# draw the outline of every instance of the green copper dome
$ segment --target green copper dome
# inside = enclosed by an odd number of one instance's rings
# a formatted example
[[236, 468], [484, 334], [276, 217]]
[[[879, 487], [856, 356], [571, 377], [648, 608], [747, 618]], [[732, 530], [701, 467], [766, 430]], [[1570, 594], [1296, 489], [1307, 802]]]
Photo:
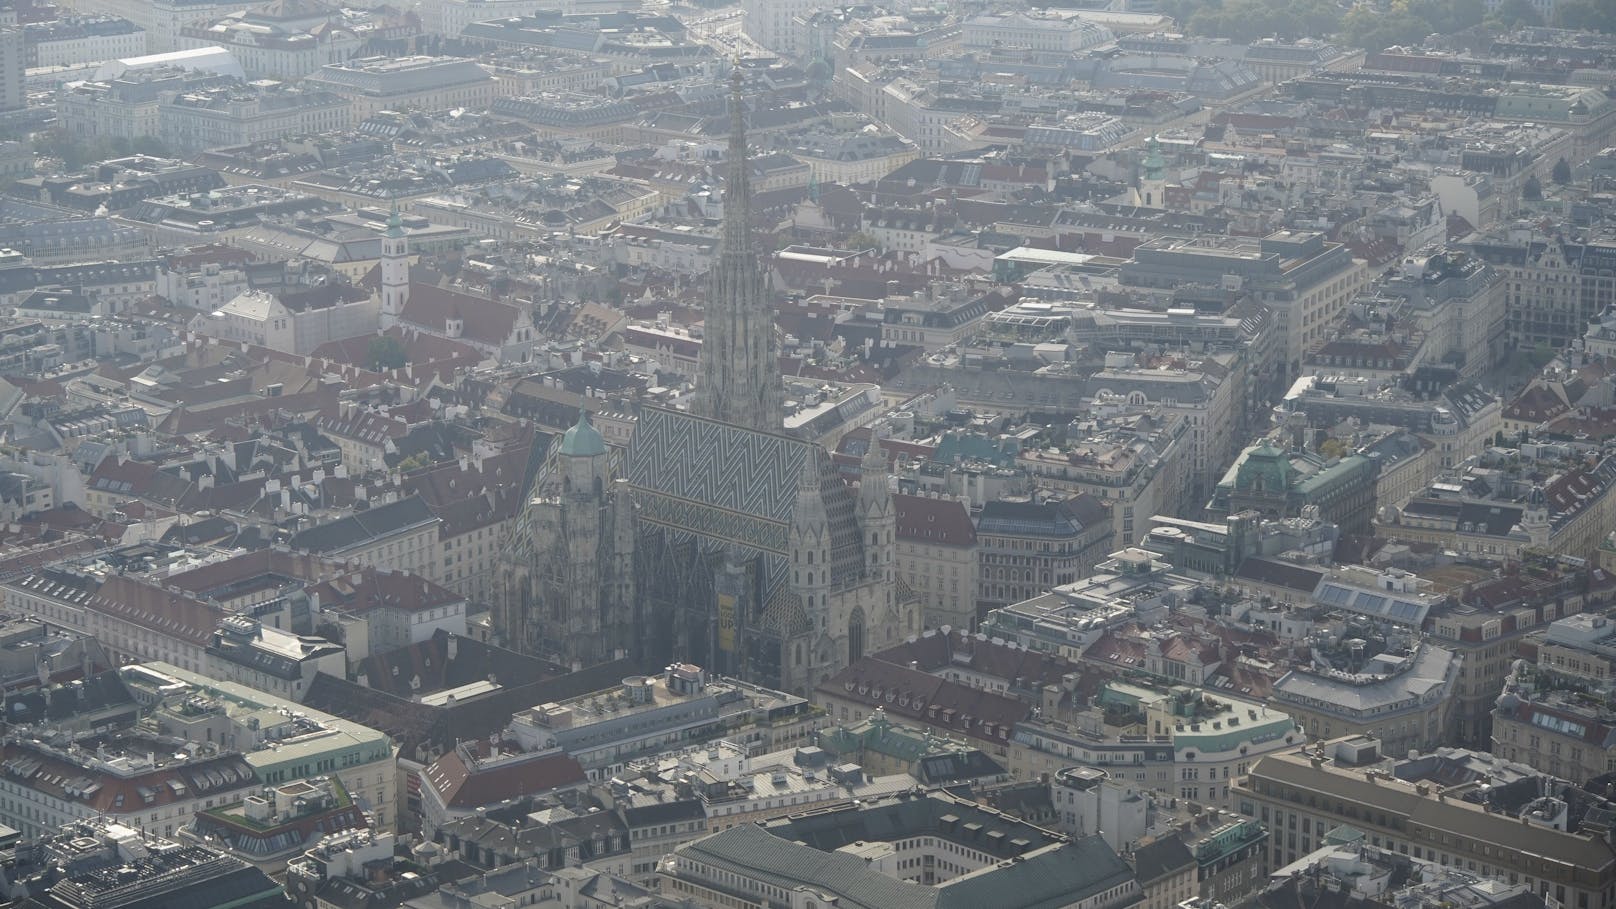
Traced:
[[1288, 490], [1292, 481], [1294, 471], [1287, 453], [1264, 440], [1261, 444], [1249, 452], [1238, 468], [1236, 476], [1236, 488], [1243, 491], [1253, 489], [1260, 492], [1282, 493]]
[[607, 450], [605, 441], [598, 431], [590, 424], [587, 412], [581, 408], [577, 423], [565, 432], [562, 439], [560, 453], [565, 456], [580, 457], [590, 457], [605, 454]]
[[1146, 179], [1157, 180], [1163, 179], [1167, 163], [1160, 150], [1160, 145], [1156, 136], [1152, 135], [1146, 143], [1146, 155], [1143, 163]]

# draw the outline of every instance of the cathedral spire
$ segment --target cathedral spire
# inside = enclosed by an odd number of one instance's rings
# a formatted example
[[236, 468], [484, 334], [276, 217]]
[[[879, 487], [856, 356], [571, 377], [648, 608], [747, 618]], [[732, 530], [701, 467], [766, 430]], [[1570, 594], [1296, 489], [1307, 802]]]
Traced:
[[759, 251], [751, 236], [750, 215], [751, 195], [741, 71], [737, 66], [731, 76], [730, 115], [731, 119], [722, 235], [711, 273], [711, 290], [704, 312], [705, 328], [694, 411], [702, 416], [758, 430], [779, 432], [783, 424], [783, 394], [773, 322]]

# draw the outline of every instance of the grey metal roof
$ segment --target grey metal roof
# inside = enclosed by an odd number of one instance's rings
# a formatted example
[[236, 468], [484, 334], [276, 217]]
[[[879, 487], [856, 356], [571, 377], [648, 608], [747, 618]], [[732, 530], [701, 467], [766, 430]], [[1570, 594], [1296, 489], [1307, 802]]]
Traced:
[[1292, 670], [1274, 684], [1273, 690], [1276, 700], [1302, 704], [1339, 715], [1358, 718], [1370, 716], [1382, 717], [1408, 709], [1428, 707], [1455, 683], [1457, 676], [1457, 657], [1449, 650], [1428, 645], [1422, 646], [1407, 670], [1395, 675], [1351, 677], [1341, 673], [1327, 675], [1314, 671]]

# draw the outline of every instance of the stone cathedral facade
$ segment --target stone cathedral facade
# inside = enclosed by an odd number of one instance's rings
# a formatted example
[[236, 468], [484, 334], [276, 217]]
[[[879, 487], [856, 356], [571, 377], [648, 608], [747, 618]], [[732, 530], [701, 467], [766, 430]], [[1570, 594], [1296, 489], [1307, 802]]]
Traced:
[[866, 457], [858, 489], [845, 484], [826, 449], [783, 432], [783, 393], [773, 321], [759, 250], [749, 232], [750, 192], [740, 73], [734, 76], [724, 229], [711, 277], [699, 380], [691, 411], [642, 407], [627, 451], [612, 451], [584, 417], [553, 445], [524, 512], [504, 546], [494, 630], [505, 646], [584, 665], [626, 655], [654, 669], [676, 660], [802, 694], [864, 654], [891, 646], [920, 630], [920, 605], [894, 573], [896, 521], [886, 461], [876, 445]]

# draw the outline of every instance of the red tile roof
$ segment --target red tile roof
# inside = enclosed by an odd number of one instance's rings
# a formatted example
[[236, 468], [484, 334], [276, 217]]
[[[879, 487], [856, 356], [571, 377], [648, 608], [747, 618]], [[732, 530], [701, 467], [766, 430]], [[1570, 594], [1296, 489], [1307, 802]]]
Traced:
[[920, 543], [966, 547], [974, 545], [976, 541], [975, 529], [965, 504], [955, 500], [894, 493], [892, 498], [897, 514], [896, 526], [898, 539]]
[[[404, 350], [406, 363], [419, 366], [444, 362], [468, 361], [473, 365], [481, 360], [482, 356], [474, 347], [454, 340], [394, 326], [382, 334], [400, 340]], [[364, 335], [358, 337], [328, 342], [315, 348], [311, 356], [360, 367], [367, 368], [370, 360], [370, 345], [377, 335]]]
[[[178, 802], [188, 802], [201, 792], [210, 795], [249, 794], [258, 784], [254, 771], [239, 755], [230, 755], [208, 762], [155, 768], [145, 773], [127, 776], [91, 770], [24, 744], [17, 743], [0, 746], [0, 760], [12, 766], [34, 767], [33, 772], [19, 781], [14, 773], [13, 780], [59, 800], [81, 804], [97, 813], [115, 816], [137, 815]], [[76, 792], [95, 784], [99, 787], [88, 796], [68, 793], [64, 787], [77, 781], [86, 781]], [[11, 765], [14, 759], [22, 763]]]
[[1013, 698], [946, 680], [918, 670], [868, 657], [855, 663], [819, 685], [816, 690], [824, 696], [881, 708], [891, 716], [901, 717], [936, 728], [1000, 745], [1007, 742], [1015, 723], [1025, 720], [1031, 713], [1031, 705]]
[[201, 646], [206, 646], [226, 613], [189, 596], [144, 583], [123, 575], [110, 575], [91, 598], [83, 602], [85, 607], [144, 627], [160, 635], [172, 637]]
[[383, 608], [406, 612], [417, 612], [463, 602], [465, 598], [429, 580], [409, 573], [366, 569], [360, 572], [337, 576], [312, 587], [311, 591], [318, 594], [320, 606], [351, 614], [360, 614]]
[[418, 326], [431, 331], [443, 331], [447, 319], [458, 316], [462, 322], [462, 340], [489, 345], [503, 344], [509, 339], [520, 317], [520, 309], [510, 304], [420, 282], [411, 282], [408, 300], [400, 317], [401, 323]]
[[501, 755], [488, 759], [486, 745], [465, 743], [447, 752], [426, 768], [422, 775], [423, 783], [432, 787], [445, 805], [452, 809], [469, 810], [515, 798], [580, 787], [587, 784], [587, 774], [576, 760], [563, 752]]
[[1566, 412], [1569, 407], [1556, 391], [1544, 385], [1536, 384], [1522, 393], [1504, 409], [1504, 417], [1508, 419], [1538, 423], [1545, 421]]
[[1133, 669], [1143, 669], [1146, 656], [1146, 648], [1144, 643], [1138, 639], [1122, 636], [1114, 630], [1109, 630], [1084, 651], [1082, 659], [1087, 662], [1120, 670]]
[[977, 673], [1020, 685], [1013, 686], [1032, 690], [1050, 684], [1058, 684], [1070, 673], [1080, 671], [1080, 666], [1060, 656], [978, 638], [961, 630], [953, 630], [949, 633], [924, 634], [913, 640], [874, 655], [874, 659], [935, 673], [950, 668], [966, 668]]
[[168, 576], [165, 581], [167, 585], [186, 592], [198, 593], [256, 577], [276, 575], [310, 581], [342, 570], [342, 566], [324, 561], [311, 555], [267, 548], [246, 553]]

